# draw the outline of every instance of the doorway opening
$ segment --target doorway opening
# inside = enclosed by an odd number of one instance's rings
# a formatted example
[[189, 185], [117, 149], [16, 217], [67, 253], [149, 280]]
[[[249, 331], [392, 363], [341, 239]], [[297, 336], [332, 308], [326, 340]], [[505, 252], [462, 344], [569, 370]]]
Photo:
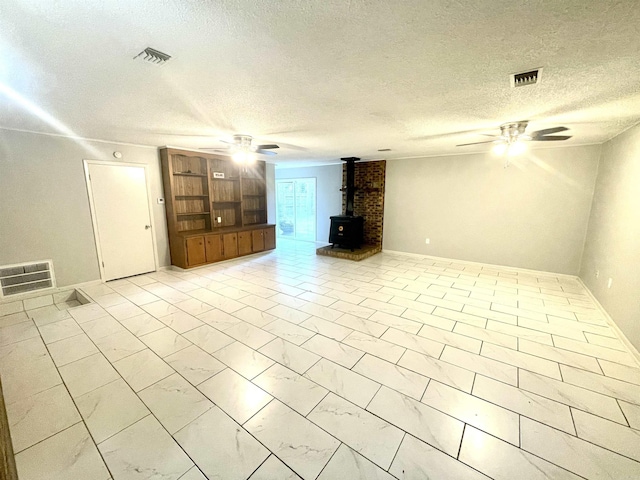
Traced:
[[316, 241], [316, 178], [299, 178], [297, 179], [284, 179], [276, 181], [276, 201], [277, 235], [281, 238], [309, 241]]

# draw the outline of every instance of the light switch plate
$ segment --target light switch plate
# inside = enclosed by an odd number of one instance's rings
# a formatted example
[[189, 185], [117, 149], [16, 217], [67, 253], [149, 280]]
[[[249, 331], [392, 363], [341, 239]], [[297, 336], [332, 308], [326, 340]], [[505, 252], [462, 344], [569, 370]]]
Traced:
[[165, 199], [163, 198], [158, 198], [157, 201], [158, 204], [163, 204], [165, 203]]

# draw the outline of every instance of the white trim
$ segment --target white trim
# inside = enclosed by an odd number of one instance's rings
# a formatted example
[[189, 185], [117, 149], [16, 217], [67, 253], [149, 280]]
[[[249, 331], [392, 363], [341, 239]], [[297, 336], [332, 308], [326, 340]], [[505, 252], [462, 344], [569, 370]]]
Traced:
[[[491, 153], [490, 151], [476, 151], [472, 152], [460, 152], [437, 154], [427, 154], [415, 156], [394, 157], [392, 158], [386, 157], [385, 159], [390, 161], [408, 159], [431, 158], [465, 155], [485, 155]], [[582, 147], [586, 146], [603, 145], [606, 141], [601, 142], [597, 142], [561, 145], [555, 145], [545, 146], [537, 145], [529, 147], [529, 151], [543, 150], [563, 148]]]
[[[196, 153], [216, 156], [228, 157], [232, 155], [218, 152], [209, 152], [202, 149], [179, 146], [165, 145], [156, 148], [159, 150], [164, 149], [181, 150]], [[222, 146], [219, 148], [224, 149], [224, 147]]]
[[[201, 153], [226, 156], [227, 155], [217, 153], [207, 152], [201, 149], [177, 146], [171, 146], [167, 145], [159, 147], [154, 145], [139, 144], [78, 136], [47, 132], [41, 132], [30, 130], [4, 127], [0, 127], [0, 130], [13, 131], [17, 132], [79, 140], [108, 144], [154, 149], [169, 148]], [[266, 163], [274, 164], [277, 168], [300, 168], [338, 165], [344, 163], [331, 160], [295, 159], [284, 159], [276, 160], [278, 159], [260, 160]], [[461, 152], [437, 154], [425, 154], [416, 156], [390, 157], [366, 159], [360, 161], [371, 161], [394, 160], [438, 157], [464, 155], [481, 154], [485, 154], [489, 152]], [[582, 146], [603, 145], [636, 126], [640, 124], [639, 122], [626, 128], [608, 139], [601, 142], [578, 144], [547, 146], [537, 146], [531, 150], [544, 149], [550, 149]], [[309, 164], [308, 162], [323, 162]], [[306, 164], [298, 162], [307, 162]]]
[[620, 132], [614, 135], [603, 143], [603, 145], [618, 137], [622, 135], [635, 127], [640, 125], [640, 121], [636, 123], [635, 123], [624, 129]]
[[84, 159], [83, 162], [91, 215], [98, 260], [101, 281], [106, 283], [101, 248], [94, 202], [89, 169], [90, 165], [102, 165], [116, 167], [140, 167], [144, 169], [147, 201], [148, 212], [152, 230], [152, 243], [154, 262], [154, 271], [158, 271], [159, 259], [157, 249], [156, 227], [154, 222], [153, 211], [151, 200], [151, 190], [150, 181], [148, 173], [148, 165], [143, 163], [117, 162]]
[[[342, 165], [345, 163], [342, 161], [336, 161], [330, 160], [329, 163], [311, 163], [315, 160], [300, 160], [282, 159], [279, 163], [275, 163], [276, 169], [281, 170], [291, 169], [306, 168], [312, 168], [325, 167], [337, 165]], [[295, 163], [296, 162], [308, 162], [304, 164]]]
[[57, 133], [45, 132], [41, 132], [24, 129], [19, 129], [3, 127], [0, 127], [0, 130], [13, 131], [17, 132], [48, 136], [65, 138], [75, 140], [81, 140], [85, 141], [109, 144], [127, 146], [131, 146], [144, 148], [157, 149], [157, 146], [123, 142], [100, 139], [96, 139], [90, 138], [74, 135], [70, 135]]
[[630, 341], [597, 299], [580, 277], [576, 277], [579, 282], [584, 288], [593, 301], [601, 311], [605, 317], [605, 319], [609, 325], [617, 334], [624, 345], [635, 360], [640, 368], [640, 353]]
[[419, 257], [425, 259], [430, 259], [438, 261], [454, 262], [460, 264], [465, 264], [477, 266], [484, 266], [505, 269], [509, 269], [513, 271], [531, 274], [541, 274], [547, 276], [555, 276], [567, 279], [574, 279], [579, 278], [574, 275], [545, 271], [495, 264], [462, 260], [458, 259], [420, 254], [384, 249], [381, 252], [386, 253], [415, 257]]
[[[230, 158], [232, 154], [228, 154], [219, 152], [213, 152], [207, 151], [208, 149], [203, 149], [193, 148], [178, 146], [165, 145], [163, 146], [157, 147], [158, 150], [165, 149], [179, 150], [201, 154], [226, 157]], [[275, 159], [268, 160], [263, 158], [259, 158], [255, 161], [261, 161], [268, 164], [272, 164], [276, 165]]]
[[[396, 255], [400, 255], [419, 258], [427, 258], [427, 255], [408, 252], [399, 251], [386, 249], [382, 249], [382, 253], [387, 253]], [[432, 257], [435, 258], [440, 258], [438, 257]]]

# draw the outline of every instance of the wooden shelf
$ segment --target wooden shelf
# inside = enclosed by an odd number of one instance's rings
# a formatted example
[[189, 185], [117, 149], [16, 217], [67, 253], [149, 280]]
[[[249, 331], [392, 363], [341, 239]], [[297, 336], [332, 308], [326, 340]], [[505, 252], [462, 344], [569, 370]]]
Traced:
[[207, 175], [206, 174], [202, 174], [183, 172], [173, 172], [173, 175], [176, 176], [182, 176], [201, 177], [207, 177]]
[[[266, 164], [261, 161], [247, 169], [242, 169], [228, 158], [217, 154], [193, 152], [170, 148], [161, 148], [160, 152], [166, 203], [167, 223], [172, 264], [184, 268], [188, 268], [228, 259], [247, 254], [275, 248], [275, 225], [267, 225]], [[215, 173], [222, 174], [225, 178], [215, 178]]]

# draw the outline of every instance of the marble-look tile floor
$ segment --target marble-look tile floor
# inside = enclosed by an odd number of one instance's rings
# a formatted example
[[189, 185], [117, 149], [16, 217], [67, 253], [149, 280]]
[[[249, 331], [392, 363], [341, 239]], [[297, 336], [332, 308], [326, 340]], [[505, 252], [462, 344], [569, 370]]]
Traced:
[[2, 307], [0, 322], [0, 369], [20, 479], [74, 480], [331, 479], [640, 479], [640, 368], [579, 282], [571, 277], [384, 252], [359, 263], [315, 255], [313, 244], [281, 242], [276, 251], [189, 271], [163, 271], [83, 288], [94, 303], [60, 309], [33, 301]]

